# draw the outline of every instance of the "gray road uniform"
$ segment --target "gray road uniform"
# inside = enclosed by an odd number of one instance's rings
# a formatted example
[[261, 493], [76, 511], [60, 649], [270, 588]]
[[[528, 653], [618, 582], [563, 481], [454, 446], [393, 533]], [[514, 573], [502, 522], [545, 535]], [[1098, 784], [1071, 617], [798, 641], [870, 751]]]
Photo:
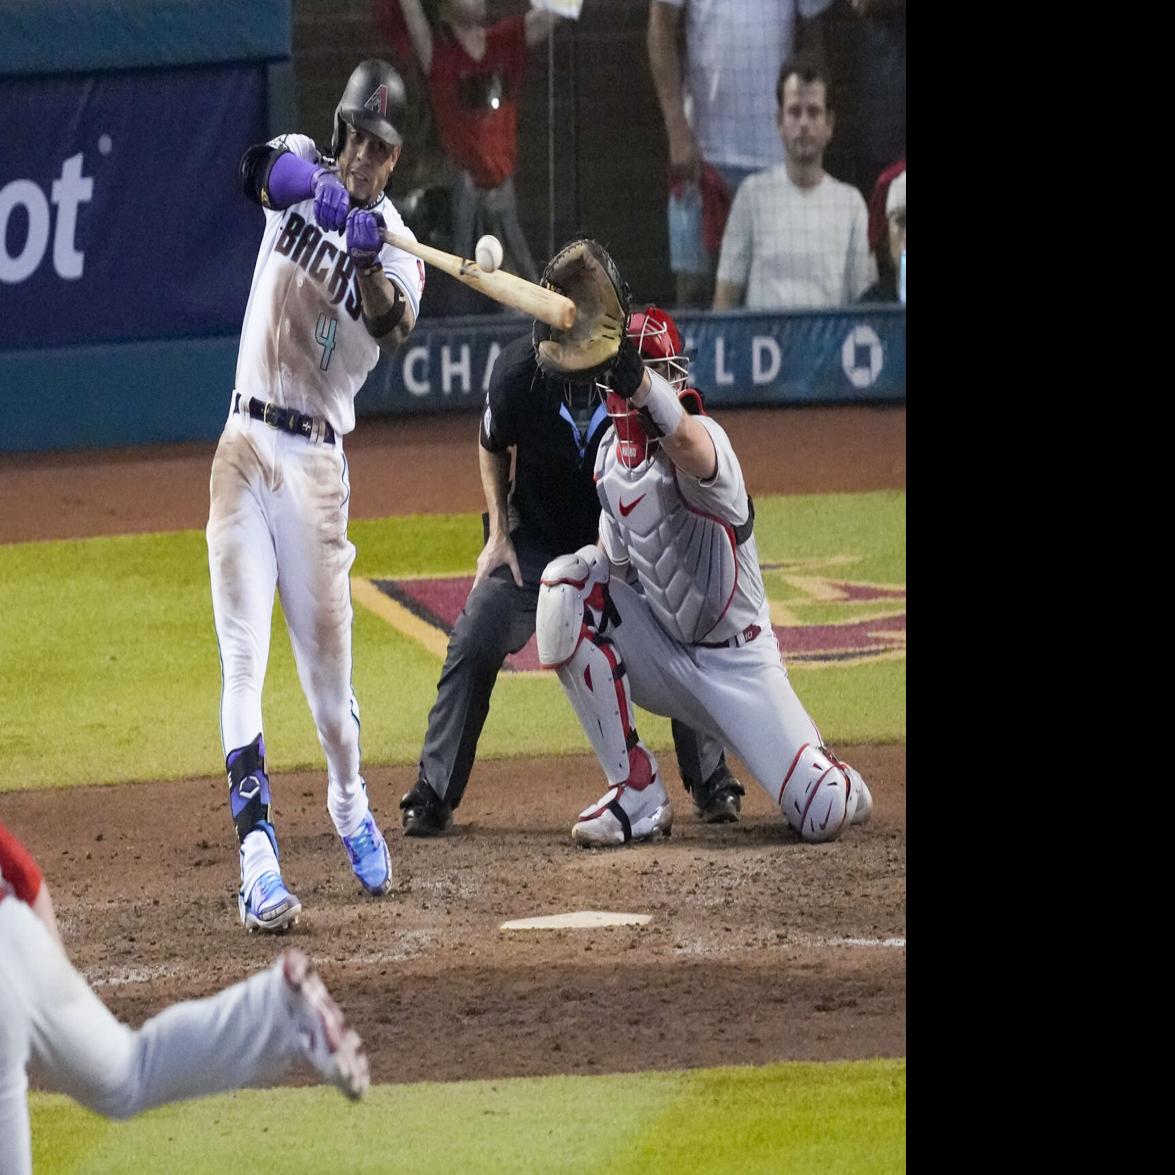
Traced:
[[[794, 691], [773, 634], [753, 530], [753, 512], [738, 460], [723, 428], [710, 417], [697, 416], [713, 440], [717, 455], [716, 476], [704, 482], [679, 470], [658, 444], [642, 467], [628, 468], [618, 459], [615, 429], [602, 439], [596, 465], [604, 558], [590, 546], [550, 567], [544, 577], [547, 615], [562, 606], [574, 617], [574, 602], [558, 605], [553, 593], [576, 594], [585, 606], [581, 636], [570, 658], [554, 657], [561, 680], [613, 785], [599, 803], [582, 813], [574, 836], [586, 844], [618, 843], [669, 828], [653, 758], [635, 732], [631, 704], [687, 723], [723, 741], [743, 762], [805, 840], [829, 840], [872, 808], [863, 779], [824, 748], [821, 735]], [[568, 575], [567, 559], [580, 561]], [[597, 835], [602, 823], [611, 835]]]

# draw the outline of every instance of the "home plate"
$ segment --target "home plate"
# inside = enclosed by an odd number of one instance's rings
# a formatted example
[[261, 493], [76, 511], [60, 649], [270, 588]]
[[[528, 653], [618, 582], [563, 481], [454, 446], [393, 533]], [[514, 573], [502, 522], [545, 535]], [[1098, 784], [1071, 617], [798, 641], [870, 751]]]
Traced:
[[650, 921], [651, 915], [598, 911], [578, 911], [566, 913], [520, 919], [505, 922], [501, 925], [500, 930], [516, 930], [582, 928], [627, 925], [644, 925]]

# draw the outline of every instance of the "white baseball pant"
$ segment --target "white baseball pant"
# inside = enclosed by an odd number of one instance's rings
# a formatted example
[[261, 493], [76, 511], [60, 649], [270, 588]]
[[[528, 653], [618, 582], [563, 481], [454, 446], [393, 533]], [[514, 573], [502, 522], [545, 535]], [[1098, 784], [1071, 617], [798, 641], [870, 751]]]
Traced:
[[135, 1031], [117, 1021], [70, 962], [42, 922], [24, 902], [10, 896], [0, 900], [0, 1171], [7, 1175], [28, 1175], [32, 1171], [26, 1069], [33, 1062], [41, 1079], [98, 1113], [119, 1120], [162, 1104], [247, 1086], [273, 1083], [303, 1053], [280, 969], [272, 967], [207, 998], [172, 1005]]
[[279, 592], [299, 676], [326, 757], [328, 778], [328, 807], [340, 836], [353, 834], [368, 810], [360, 774], [359, 711], [351, 686], [352, 661], [351, 630], [353, 618], [349, 574], [356, 553], [347, 536], [349, 485], [347, 463], [340, 444], [315, 444], [236, 413], [229, 419], [216, 451], [210, 479], [210, 515], [206, 530], [215, 623], [222, 664], [221, 731], [225, 754], [249, 744], [263, 729], [261, 699], [270, 643], [274, 592]]

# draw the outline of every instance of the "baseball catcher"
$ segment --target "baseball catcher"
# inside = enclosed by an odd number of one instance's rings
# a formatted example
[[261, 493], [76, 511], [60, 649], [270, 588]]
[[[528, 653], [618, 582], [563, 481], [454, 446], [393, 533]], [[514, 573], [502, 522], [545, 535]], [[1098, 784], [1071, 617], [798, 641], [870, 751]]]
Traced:
[[[754, 510], [729, 439], [692, 390], [679, 391], [665, 373], [645, 364], [631, 329], [614, 348], [606, 310], [599, 315], [601, 337], [559, 340], [564, 346], [540, 350], [540, 361], [564, 372], [581, 365], [597, 372], [600, 355], [614, 349], [614, 360], [607, 370], [607, 410], [612, 426], [599, 446], [594, 470], [601, 511], [599, 541], [553, 561], [543, 572], [536, 622], [540, 659], [556, 670], [604, 769], [609, 789], [580, 813], [571, 834], [584, 847], [616, 845], [670, 831], [673, 811], [655, 758], [637, 734], [632, 703], [687, 724], [725, 744], [738, 755], [805, 841], [827, 841], [870, 816], [873, 801], [862, 775], [830, 751], [793, 690], [773, 635], [753, 530]], [[672, 324], [665, 312], [651, 307], [638, 322], [641, 335], [654, 323]]]

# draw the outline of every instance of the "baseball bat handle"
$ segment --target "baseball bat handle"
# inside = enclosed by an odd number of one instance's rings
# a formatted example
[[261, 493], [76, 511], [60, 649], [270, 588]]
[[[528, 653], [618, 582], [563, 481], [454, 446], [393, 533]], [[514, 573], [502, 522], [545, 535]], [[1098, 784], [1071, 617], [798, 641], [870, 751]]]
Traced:
[[384, 242], [415, 256], [437, 268], [488, 297], [559, 329], [570, 329], [576, 318], [576, 306], [569, 298], [545, 287], [499, 269], [492, 272], [483, 271], [475, 261], [445, 252], [384, 228], [379, 232]]

